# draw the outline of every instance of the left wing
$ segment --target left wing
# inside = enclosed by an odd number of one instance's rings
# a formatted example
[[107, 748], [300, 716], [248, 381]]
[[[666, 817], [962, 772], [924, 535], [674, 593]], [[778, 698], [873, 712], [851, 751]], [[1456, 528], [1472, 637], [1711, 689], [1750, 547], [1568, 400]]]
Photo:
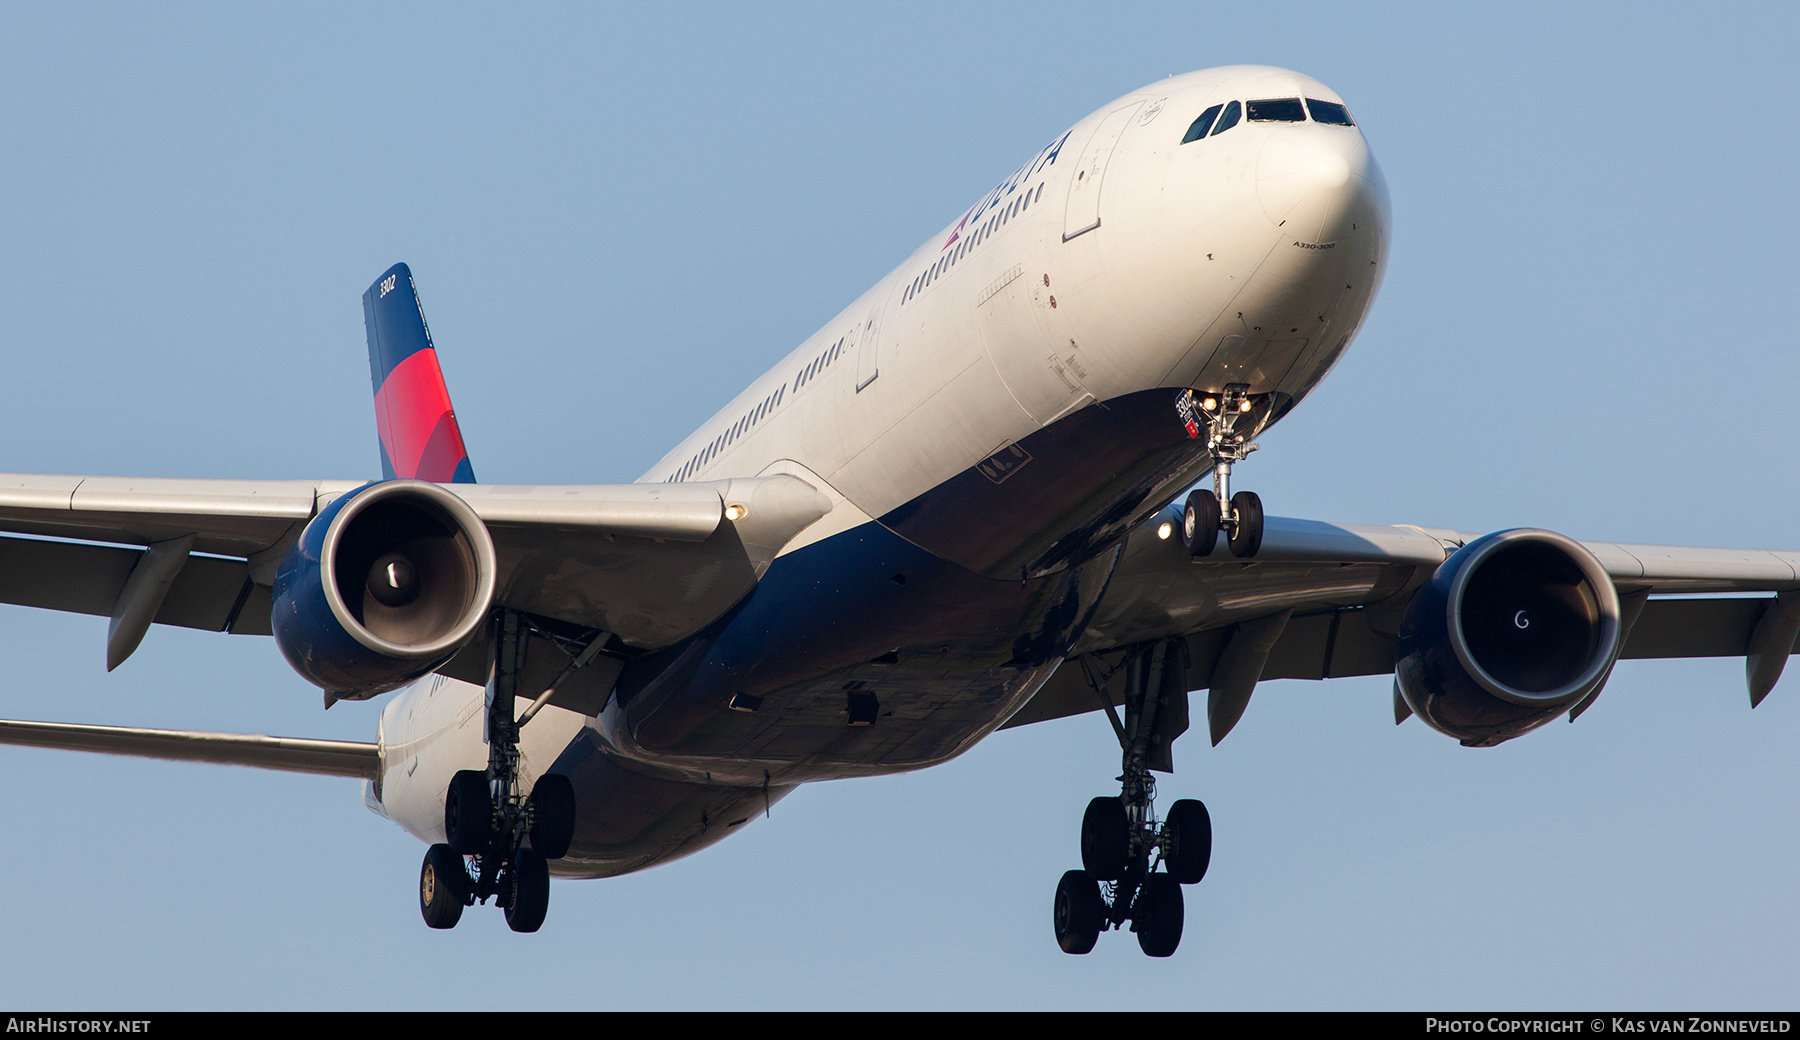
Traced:
[[[1400, 618], [1415, 594], [1455, 552], [1479, 536], [1443, 529], [1347, 524], [1269, 517], [1257, 557], [1243, 561], [1222, 553], [1191, 559], [1174, 533], [1180, 523], [1179, 506], [1158, 513], [1131, 535], [1091, 625], [1069, 657], [1091, 655], [1098, 663], [1113, 662], [1131, 647], [1169, 637], [1186, 637], [1191, 688], [1209, 688], [1229, 648], [1239, 669], [1248, 646], [1261, 658], [1247, 682], [1278, 678], [1316, 679], [1393, 673]], [[1794, 626], [1788, 618], [1800, 589], [1800, 552], [1583, 542], [1612, 580], [1626, 618], [1620, 659], [1745, 656], [1753, 705], [1767, 693], [1794, 647]], [[1015, 726], [1103, 708], [1084, 667], [1063, 667], [1006, 726]], [[1764, 641], [1782, 642], [1780, 647], [1755, 645], [1761, 627]], [[1115, 690], [1108, 700], [1123, 703]], [[1577, 716], [1591, 697], [1574, 708]]]

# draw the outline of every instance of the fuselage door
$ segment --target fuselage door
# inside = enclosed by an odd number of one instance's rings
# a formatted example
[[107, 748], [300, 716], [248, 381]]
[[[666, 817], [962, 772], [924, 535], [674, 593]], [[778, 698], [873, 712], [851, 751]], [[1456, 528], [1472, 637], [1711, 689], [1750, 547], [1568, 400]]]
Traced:
[[865, 322], [853, 333], [857, 341], [857, 372], [855, 390], [860, 393], [879, 377], [879, 334], [883, 309], [888, 293], [880, 293]]
[[1105, 171], [1114, 148], [1133, 115], [1141, 108], [1143, 101], [1137, 101], [1115, 110], [1104, 117], [1089, 139], [1081, 155], [1075, 178], [1071, 181], [1066, 206], [1064, 231], [1061, 239], [1066, 242], [1101, 225], [1100, 196]]

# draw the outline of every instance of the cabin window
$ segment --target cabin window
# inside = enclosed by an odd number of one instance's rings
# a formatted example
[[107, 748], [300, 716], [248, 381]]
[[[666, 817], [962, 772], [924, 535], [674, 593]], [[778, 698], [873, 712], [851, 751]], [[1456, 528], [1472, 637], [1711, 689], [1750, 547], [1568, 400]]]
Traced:
[[1316, 99], [1307, 98], [1306, 103], [1313, 121], [1327, 125], [1351, 126], [1355, 125], [1344, 105]]
[[1283, 98], [1248, 101], [1246, 105], [1249, 120], [1265, 122], [1301, 122], [1307, 120], [1300, 98]]
[[1181, 143], [1184, 144], [1191, 143], [1205, 137], [1222, 109], [1224, 105], [1213, 105], [1204, 111], [1190, 126]]

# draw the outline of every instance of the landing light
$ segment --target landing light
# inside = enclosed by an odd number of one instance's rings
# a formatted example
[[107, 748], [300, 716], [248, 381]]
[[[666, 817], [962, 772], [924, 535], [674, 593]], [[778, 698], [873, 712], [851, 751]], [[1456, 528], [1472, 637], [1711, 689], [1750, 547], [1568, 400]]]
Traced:
[[1240, 401], [1238, 409], [1241, 412], [1247, 412], [1251, 410], [1253, 406], [1251, 401], [1247, 400]]
[[1171, 537], [1173, 530], [1172, 524], [1168, 522], [1164, 522], [1158, 526], [1156, 533], [1158, 538], [1165, 541]]
[[739, 520], [746, 516], [748, 512], [747, 507], [740, 504], [731, 504], [726, 507], [724, 514], [727, 519], [734, 522]]
[[1207, 411], [1212, 411], [1216, 409], [1218, 405], [1217, 399], [1211, 397], [1207, 397], [1202, 402], [1202, 408]]

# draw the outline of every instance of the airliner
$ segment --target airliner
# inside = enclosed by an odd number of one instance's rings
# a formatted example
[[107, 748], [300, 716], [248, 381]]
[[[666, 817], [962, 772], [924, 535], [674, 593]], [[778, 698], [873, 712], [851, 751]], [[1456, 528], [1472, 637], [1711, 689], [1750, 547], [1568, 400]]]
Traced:
[[4, 720], [0, 742], [360, 778], [366, 806], [424, 842], [417, 898], [426, 925], [451, 929], [469, 906], [495, 904], [515, 931], [535, 932], [548, 915], [550, 879], [618, 876], [694, 853], [747, 827], [800, 784], [917, 770], [960, 756], [996, 730], [1092, 711], [1105, 714], [1122, 756], [1118, 779], [1098, 776], [1050, 900], [1052, 937], [1069, 954], [1089, 953], [1103, 932], [1131, 930], [1146, 955], [1171, 956], [1182, 938], [1185, 889], [1206, 876], [1214, 833], [1201, 800], [1156, 804], [1156, 786], [1199, 707], [1213, 745], [1230, 735], [1263, 679], [1393, 675], [1393, 712], [1476, 749], [1588, 711], [1620, 659], [1743, 656], [1752, 708], [1775, 686], [1800, 634], [1800, 552], [1591, 543], [1539, 528], [1480, 533], [1268, 516], [1252, 484], [1258, 437], [1302, 403], [1342, 359], [1369, 313], [1387, 267], [1390, 205], [1382, 174], [1347, 101], [1318, 80], [1280, 68], [1234, 65], [1168, 78], [1114, 100], [1057, 134], [629, 485], [496, 485], [477, 482], [410, 268], [395, 264], [362, 296], [383, 476], [375, 480], [259, 481], [0, 474], [0, 602], [108, 617], [106, 667], [123, 665], [157, 624], [268, 637], [329, 706], [384, 696], [369, 743]]

